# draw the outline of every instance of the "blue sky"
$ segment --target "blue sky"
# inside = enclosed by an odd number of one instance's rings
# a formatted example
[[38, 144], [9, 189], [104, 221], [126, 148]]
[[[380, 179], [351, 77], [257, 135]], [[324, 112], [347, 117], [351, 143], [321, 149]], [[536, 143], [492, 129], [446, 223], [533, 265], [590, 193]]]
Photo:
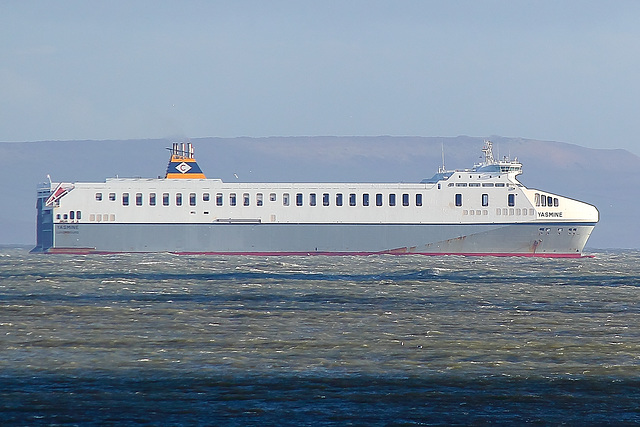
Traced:
[[640, 2], [636, 1], [224, 1], [0, 1], [0, 141], [26, 141], [60, 139], [128, 139], [133, 138], [333, 135], [510, 136], [567, 142], [595, 148], [625, 148], [640, 156], [640, 35]]

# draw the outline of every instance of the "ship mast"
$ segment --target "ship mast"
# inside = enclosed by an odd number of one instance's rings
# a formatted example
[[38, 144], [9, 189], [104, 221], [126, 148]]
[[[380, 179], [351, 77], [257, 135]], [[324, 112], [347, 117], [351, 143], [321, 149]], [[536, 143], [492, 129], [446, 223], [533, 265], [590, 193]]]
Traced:
[[445, 163], [445, 162], [444, 143], [442, 143], [441, 151], [442, 159], [442, 165], [440, 169], [439, 168], [439, 173], [443, 173], [446, 172]]
[[485, 141], [485, 147], [481, 150], [484, 154], [484, 164], [487, 165], [494, 164], [496, 163], [493, 155], [492, 148], [492, 142], [490, 141]]

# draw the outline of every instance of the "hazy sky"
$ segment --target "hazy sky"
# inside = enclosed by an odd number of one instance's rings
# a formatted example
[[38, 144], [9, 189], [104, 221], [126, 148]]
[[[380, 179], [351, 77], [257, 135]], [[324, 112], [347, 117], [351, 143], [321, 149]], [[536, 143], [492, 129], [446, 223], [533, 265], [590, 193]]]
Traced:
[[0, 0], [0, 141], [25, 141], [59, 139], [119, 139], [164, 137], [346, 135], [486, 136], [498, 135], [561, 141], [598, 148], [625, 148], [640, 155], [640, 45], [640, 1], [444, 1], [156, 1], [24, 1]]

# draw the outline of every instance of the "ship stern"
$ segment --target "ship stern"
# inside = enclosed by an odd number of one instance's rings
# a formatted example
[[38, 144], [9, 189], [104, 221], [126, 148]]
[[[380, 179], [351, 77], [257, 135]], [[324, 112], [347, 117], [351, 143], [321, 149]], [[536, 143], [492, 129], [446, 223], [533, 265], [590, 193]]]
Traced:
[[53, 247], [54, 242], [53, 221], [53, 206], [47, 206], [46, 201], [50, 197], [52, 187], [50, 182], [39, 184], [37, 191], [37, 195], [36, 208], [37, 212], [36, 221], [36, 246], [29, 252], [34, 253], [42, 253], [46, 252]]

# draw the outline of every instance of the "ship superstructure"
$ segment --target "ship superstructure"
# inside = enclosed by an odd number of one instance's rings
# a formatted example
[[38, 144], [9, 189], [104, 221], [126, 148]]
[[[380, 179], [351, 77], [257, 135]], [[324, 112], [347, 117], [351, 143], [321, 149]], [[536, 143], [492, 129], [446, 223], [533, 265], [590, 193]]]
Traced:
[[207, 179], [196, 162], [192, 144], [174, 144], [165, 177], [156, 179], [132, 178], [112, 178], [97, 183], [44, 183], [38, 188], [37, 252], [58, 253], [174, 252], [181, 253], [281, 255], [290, 254], [437, 254], [564, 257], [579, 257], [599, 217], [597, 209], [592, 205], [548, 192], [525, 188], [517, 179], [523, 165], [515, 159], [494, 159], [491, 142], [485, 142], [483, 162], [463, 170], [440, 170], [431, 178], [418, 183], [244, 183]]

